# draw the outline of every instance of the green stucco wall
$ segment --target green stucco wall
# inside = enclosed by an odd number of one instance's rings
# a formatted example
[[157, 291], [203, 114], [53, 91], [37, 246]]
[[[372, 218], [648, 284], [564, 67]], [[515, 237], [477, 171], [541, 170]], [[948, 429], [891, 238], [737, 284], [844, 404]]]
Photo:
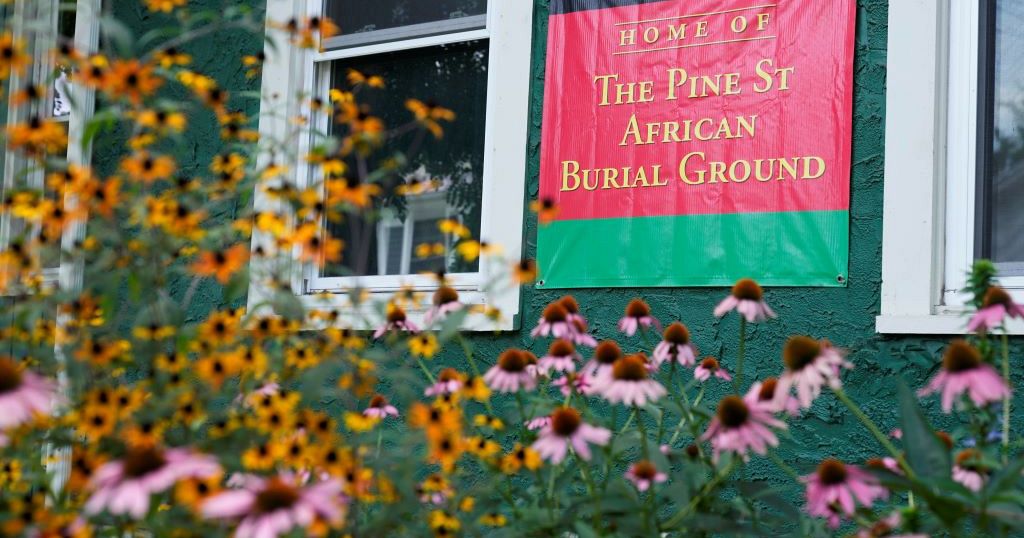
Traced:
[[[748, 348], [747, 379], [776, 375], [781, 369], [779, 351], [788, 335], [804, 334], [827, 339], [847, 350], [856, 368], [844, 376], [847, 390], [885, 430], [896, 426], [898, 419], [895, 400], [896, 380], [902, 377], [911, 387], [920, 387], [936, 368], [945, 338], [881, 337], [874, 332], [874, 319], [880, 308], [887, 18], [887, 0], [858, 0], [853, 129], [849, 285], [845, 288], [774, 288], [767, 291], [767, 301], [780, 313], [777, 320], [752, 328]], [[735, 362], [737, 318], [714, 319], [712, 309], [727, 292], [726, 288], [672, 289], [571, 289], [598, 337], [619, 337], [615, 326], [627, 301], [638, 295], [647, 300], [661, 321], [681, 320], [689, 326], [702, 354], [722, 357], [731, 369]], [[856, 463], [881, 453], [878, 444], [832, 396], [825, 394], [803, 418], [791, 422], [791, 438], [782, 440], [783, 457], [801, 472], [808, 471], [823, 458], [831, 455]], [[194, 57], [194, 67], [214, 77], [233, 94], [259, 90], [259, 79], [247, 79], [239, 59], [260, 49], [261, 38], [239, 32], [226, 32], [207, 37], [186, 48]], [[522, 119], [530, 124], [527, 185], [527, 198], [537, 195], [547, 28], [548, 0], [536, 0], [530, 107]], [[522, 293], [521, 331], [500, 335], [479, 335], [471, 338], [480, 356], [489, 362], [508, 346], [523, 346], [542, 352], [546, 342], [534, 344], [528, 334], [544, 306], [563, 292], [526, 289]], [[221, 145], [213, 115], [205, 112], [190, 117], [192, 133], [180, 164], [184, 173], [205, 168]], [[153, 17], [138, 2], [114, 2], [117, 16], [140, 34], [154, 25]], [[199, 290], [191, 314], [193, 318], [220, 304], [220, 289], [212, 285]], [[99, 145], [95, 160], [101, 171], [113, 171], [123, 152], [115, 147]], [[764, 459], [754, 458], [748, 476], [783, 481], [785, 476]], [[534, 215], [526, 214], [525, 256], [536, 255], [537, 224]], [[258, 114], [258, 102], [237, 97], [232, 105], [251, 115]], [[460, 361], [461, 351], [453, 348], [442, 354], [435, 364]], [[192, 0], [193, 9], [227, 5], [228, 0]], [[709, 393], [708, 401], [716, 402], [726, 387], [723, 383]], [[925, 404], [931, 416], [941, 417], [936, 401]], [[639, 336], [625, 343], [627, 348], [641, 348]], [[226, 218], [239, 208], [227, 206], [220, 215]], [[188, 282], [176, 282], [173, 287], [180, 293]], [[253, 0], [247, 3], [260, 10], [264, 2]]]
[[[886, 337], [877, 334], [873, 327], [880, 308], [882, 237], [886, 61], [888, 0], [859, 0], [855, 51], [849, 285], [844, 288], [771, 288], [765, 298], [779, 314], [779, 319], [754, 327], [747, 349], [747, 379], [777, 375], [781, 370], [780, 350], [787, 337], [799, 333], [827, 339], [848, 352], [855, 369], [843, 375], [847, 391], [886, 432], [897, 426], [896, 383], [902, 377], [911, 388], [921, 387], [937, 368], [946, 338]], [[578, 300], [597, 337], [617, 337], [616, 324], [627, 302], [636, 295], [646, 299], [661, 322], [680, 320], [688, 325], [702, 354], [723, 357], [731, 369], [735, 363], [738, 321], [735, 315], [719, 320], [712, 316], [713, 307], [729, 292], [723, 288], [589, 289], [569, 290]], [[833, 396], [826, 394], [802, 418], [791, 421], [791, 439], [782, 438], [782, 457], [801, 472], [810, 472], [823, 457], [834, 456], [856, 464], [883, 452], [880, 446]], [[537, 196], [547, 33], [548, 0], [536, 0], [528, 161], [527, 198]], [[524, 289], [520, 333], [506, 338], [478, 337], [475, 343], [485, 356], [493, 357], [507, 345], [530, 346], [539, 353], [546, 342], [533, 345], [528, 334], [548, 302], [560, 296], [562, 290], [542, 291]], [[754, 458], [749, 476], [782, 481], [788, 480], [771, 462]], [[525, 233], [526, 255], [536, 255], [537, 221], [528, 213]], [[925, 410], [941, 424], [945, 423], [935, 399], [925, 401]], [[709, 393], [709, 401], [715, 402], [728, 387], [719, 383], [719, 390]], [[643, 344], [639, 336], [626, 344], [639, 349]], [[601, 252], [591, 253], [599, 261]]]

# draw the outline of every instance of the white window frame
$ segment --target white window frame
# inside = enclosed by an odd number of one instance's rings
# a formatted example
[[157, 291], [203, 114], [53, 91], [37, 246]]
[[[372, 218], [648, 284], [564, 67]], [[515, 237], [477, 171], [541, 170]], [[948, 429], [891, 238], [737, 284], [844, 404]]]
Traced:
[[[876, 319], [876, 331], [891, 334], [965, 334], [967, 322], [964, 289], [967, 271], [974, 259], [974, 244], [978, 102], [979, 2], [955, 0], [901, 0], [889, 4], [888, 35], [881, 314]], [[1018, 302], [1024, 302], [1024, 277], [999, 278]], [[1015, 319], [1008, 328], [1012, 334], [1024, 334], [1024, 322]]]
[[[520, 287], [496, 282], [496, 278], [509, 273], [509, 259], [518, 259], [522, 251], [526, 169], [533, 4], [527, 1], [489, 0], [485, 28], [468, 27], [449, 33], [321, 51], [303, 50], [280, 42], [280, 32], [268, 28], [268, 32], [277, 42], [277, 48], [267, 45], [262, 86], [263, 106], [275, 110], [274, 115], [262, 115], [259, 129], [264, 139], [283, 140], [289, 131], [288, 119], [301, 113], [292, 102], [298, 94], [311, 95], [316, 88], [325, 97], [330, 78], [317, 72], [329, 70], [329, 61], [482, 39], [489, 41], [489, 56], [480, 239], [503, 246], [505, 257], [482, 257], [476, 273], [448, 274], [449, 284], [459, 290], [462, 302], [468, 305], [484, 305], [499, 309], [503, 316], [497, 322], [482, 314], [469, 315], [465, 327], [471, 330], [512, 330], [518, 328]], [[425, 292], [423, 302], [405, 310], [413, 322], [419, 324], [430, 305], [430, 292], [438, 286], [432, 277], [411, 275], [317, 278], [314, 265], [295, 262], [289, 268], [291, 289], [308, 308], [336, 308], [341, 314], [339, 323], [358, 329], [369, 329], [380, 321], [376, 305], [396, 291], [408, 287]], [[268, 22], [321, 15], [321, 0], [267, 0]], [[251, 278], [248, 298], [250, 312], [264, 304], [270, 293], [257, 278]], [[352, 307], [346, 292], [357, 287], [369, 290], [371, 299], [358, 307]], [[282, 208], [257, 189], [255, 200], [256, 210], [272, 210]], [[300, 187], [308, 182], [306, 167], [290, 162]], [[299, 156], [309, 149], [309, 137], [301, 137], [294, 148]], [[254, 231], [253, 249], [267, 239]], [[263, 154], [260, 162], [269, 163], [270, 154]], [[254, 275], [262, 261], [254, 260]]]
[[[32, 61], [29, 72], [25, 74], [12, 73], [7, 85], [10, 89], [3, 105], [8, 107], [7, 123], [23, 121], [29, 117], [25, 106], [14, 106], [10, 101], [10, 93], [22, 88], [30, 81], [37, 82], [32, 74], [41, 66], [48, 73], [54, 68], [52, 54], [59, 38], [59, 7], [68, 0], [16, 0], [9, 7], [13, 10], [12, 19], [18, 20], [27, 18], [25, 11], [28, 2], [37, 7], [49, 4], [49, 9], [45, 12], [50, 16], [54, 40], [52, 44], [43, 43], [35, 36], [31, 47]], [[69, 143], [65, 157], [69, 164], [89, 165], [91, 154], [89, 150], [71, 142], [82, 138], [86, 125], [94, 113], [94, 91], [74, 83], [67, 85], [71, 95], [67, 96], [73, 104], [69, 115], [53, 117], [54, 83], [47, 81], [45, 95], [39, 111], [39, 116], [67, 124]], [[98, 44], [99, 32], [100, 0], [76, 0], [75, 33], [73, 40], [74, 47], [80, 51], [94, 51]], [[65, 289], [69, 289], [67, 284], [76, 279], [76, 270], [62, 259], [57, 266], [42, 268], [44, 286], [58, 284]], [[13, 187], [14, 177], [25, 160], [15, 151], [5, 147], [2, 193]], [[84, 222], [71, 225], [61, 237], [62, 250], [70, 250], [84, 235]], [[10, 215], [4, 214], [0, 219], [0, 247], [7, 248], [11, 238]], [[39, 188], [43, 188], [45, 179], [43, 171], [34, 171], [32, 175], [32, 183]], [[23, 38], [24, 21], [13, 25], [16, 39]], [[75, 200], [64, 200], [65, 204], [74, 204]]]

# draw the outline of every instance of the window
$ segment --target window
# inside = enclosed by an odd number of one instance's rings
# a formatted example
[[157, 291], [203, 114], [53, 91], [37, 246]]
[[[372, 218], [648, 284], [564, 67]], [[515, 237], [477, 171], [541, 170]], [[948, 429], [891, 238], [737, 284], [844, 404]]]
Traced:
[[[29, 121], [33, 118], [46, 118], [60, 123], [71, 139], [79, 139], [92, 109], [92, 96], [73, 88], [69, 79], [70, 67], [60, 64], [53, 53], [60, 45], [71, 45], [80, 50], [95, 48], [99, 28], [95, 16], [99, 9], [99, 0], [18, 0], [2, 7], [14, 21], [32, 21], [32, 24], [19, 23], [12, 26], [22, 33], [13, 36], [23, 41], [33, 61], [22, 73], [13, 72], [7, 85], [10, 89], [0, 110], [4, 124]], [[3, 173], [2, 196], [5, 200], [16, 191], [27, 189], [44, 192], [46, 196], [56, 196], [45, 188], [45, 176], [54, 170], [24, 158], [15, 152], [0, 152]], [[49, 245], [43, 249], [41, 262], [44, 269], [44, 281], [55, 283], [61, 274], [60, 245], [68, 237], [46, 237], [44, 233], [41, 240]], [[24, 221], [5, 213], [0, 222], [0, 245], [5, 248], [15, 242], [24, 241], [28, 235], [39, 236], [40, 230], [27, 228]], [[81, 164], [88, 160], [81, 148], [73, 145], [65, 149], [68, 162]], [[24, 103], [28, 89], [42, 96]]]
[[[344, 264], [321, 267], [297, 263], [291, 281], [293, 292], [322, 308], [324, 294], [331, 294], [342, 307], [348, 290], [359, 286], [383, 297], [405, 286], [429, 292], [437, 283], [421, 273], [443, 271], [466, 303], [499, 307], [505, 317], [503, 322], [470, 321], [470, 326], [489, 329], [514, 329], [519, 305], [518, 289], [490, 289], [495, 275], [508, 272], [502, 260], [482, 258], [468, 262], [456, 255], [459, 239], [440, 231], [440, 221], [455, 222], [474, 238], [502, 245], [508, 258], [520, 256], [523, 229], [532, 3], [497, 0], [376, 0], [326, 0], [299, 13], [294, 2], [268, 2], [268, 19], [277, 21], [326, 15], [342, 29], [340, 35], [324, 40], [320, 52], [267, 46], [263, 96], [315, 95], [326, 101], [332, 89], [349, 89], [353, 72], [384, 78], [386, 90], [361, 89], [358, 99], [390, 127], [398, 127], [410, 121], [409, 98], [452, 111], [454, 121], [440, 121], [444, 136], [413, 129], [401, 130], [363, 162], [351, 156], [349, 170], [382, 170], [385, 160], [398, 156], [405, 162], [400, 173], [374, 177], [382, 189], [372, 222], [350, 217], [340, 222], [324, 222], [332, 235], [345, 240]], [[294, 141], [297, 155], [317, 142], [316, 132], [344, 135], [347, 127], [325, 114], [311, 117], [311, 134]], [[283, 139], [288, 130], [287, 122], [267, 118], [259, 127], [266, 138]], [[297, 164], [295, 182], [300, 186], [320, 184], [316, 169]], [[368, 312], [344, 311], [343, 322], [365, 329]], [[255, 280], [249, 292], [250, 307], [260, 304], [263, 291]], [[423, 304], [421, 310], [407, 309], [411, 318], [424, 313], [429, 305]], [[257, 191], [256, 204], [270, 204]], [[294, 109], [285, 118], [302, 112]]]
[[[1024, 0], [983, 0], [976, 2], [913, 0], [890, 5], [887, 105], [882, 313], [877, 322], [879, 332], [906, 333], [963, 333], [966, 271], [974, 260], [985, 257], [997, 263], [1001, 284], [1024, 302], [1024, 213], [1020, 209], [1024, 196], [1024, 37], [1019, 30], [1024, 21]], [[1024, 333], [1024, 324], [1010, 326], [1014, 332]]]

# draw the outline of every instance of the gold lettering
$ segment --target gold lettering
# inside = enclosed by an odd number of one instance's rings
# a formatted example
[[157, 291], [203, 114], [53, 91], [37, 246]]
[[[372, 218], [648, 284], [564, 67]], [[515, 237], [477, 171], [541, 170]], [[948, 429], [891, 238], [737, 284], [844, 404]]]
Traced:
[[702, 170], [697, 171], [697, 180], [691, 180], [688, 174], [688, 164], [691, 157], [698, 157], [703, 161], [705, 157], [704, 152], [691, 152], [684, 156], [680, 161], [678, 169], [680, 180], [689, 185], [702, 185], [705, 181], [705, 172]]
[[633, 145], [645, 145], [640, 134], [640, 130], [636, 114], [632, 114], [623, 138], [619, 145], [622, 146], [626, 146], [628, 138], [632, 135], [634, 138]]
[[[578, 190], [580, 184], [580, 178], [578, 174], [580, 167], [578, 162], [569, 160], [571, 161], [563, 161], [562, 166], [562, 192]], [[570, 178], [574, 181], [573, 186], [569, 187], [568, 181]]]
[[[803, 157], [803, 179], [819, 179], [826, 171], [826, 165], [824, 160], [817, 156]], [[810, 171], [810, 162], [817, 164], [818, 168], [817, 172], [812, 175]]]
[[636, 39], [637, 29], [629, 29], [627, 30], [620, 30], [620, 41], [619, 46], [621, 47], [635, 45]]
[[655, 43], [660, 37], [660, 32], [657, 27], [651, 26], [644, 30], [643, 38], [646, 43], [651, 44]]
[[686, 35], [686, 23], [682, 23], [677, 26], [668, 25], [668, 40], [681, 40], [685, 39]]
[[684, 69], [678, 68], [672, 68], [668, 70], [669, 78], [668, 94], [665, 100], [677, 100], [676, 89], [684, 84], [688, 78], [687, 73]]
[[757, 16], [757, 20], [758, 22], [757, 27], [758, 31], [764, 31], [768, 27], [770, 15], [769, 13], [759, 13]]
[[696, 23], [697, 28], [696, 30], [695, 37], [708, 37], [707, 25], [707, 21], [700, 21]]
[[[626, 185], [621, 185], [615, 182], [619, 176], [619, 170], [615, 168], [606, 168], [603, 170], [604, 174], [604, 183], [602, 189], [617, 188], [621, 188]], [[610, 183], [613, 187], [608, 187]]]
[[600, 88], [601, 98], [598, 106], [606, 106], [610, 104], [609, 99], [610, 82], [613, 80], [618, 81], [618, 75], [602, 75], [600, 76], [595, 76], [593, 81], [596, 85], [600, 81]]
[[747, 26], [747, 21], [746, 16], [740, 15], [733, 18], [730, 25], [731, 28], [734, 33], [741, 33], [746, 30]]

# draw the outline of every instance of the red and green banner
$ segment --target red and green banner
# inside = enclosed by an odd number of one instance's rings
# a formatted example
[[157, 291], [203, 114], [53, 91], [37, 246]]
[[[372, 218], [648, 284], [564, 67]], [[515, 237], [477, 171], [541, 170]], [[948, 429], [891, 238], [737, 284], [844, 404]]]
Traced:
[[847, 281], [855, 0], [551, 0], [541, 148], [540, 197], [556, 204], [553, 220], [540, 226], [538, 237], [540, 288], [640, 286], [724, 286], [746, 276], [774, 286], [844, 286]]

